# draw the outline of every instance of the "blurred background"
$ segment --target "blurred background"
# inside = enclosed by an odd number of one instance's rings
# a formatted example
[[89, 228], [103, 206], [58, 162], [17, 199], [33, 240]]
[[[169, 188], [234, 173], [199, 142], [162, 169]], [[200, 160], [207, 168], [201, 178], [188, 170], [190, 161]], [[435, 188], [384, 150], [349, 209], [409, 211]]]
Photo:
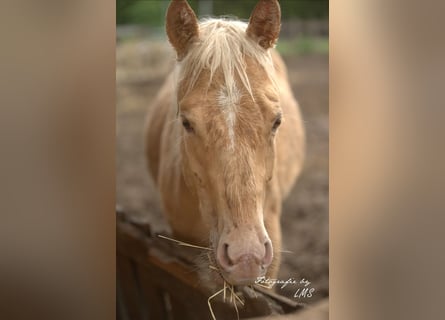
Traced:
[[[328, 296], [329, 238], [328, 229], [328, 149], [329, 137], [328, 114], [328, 42], [329, 28], [328, 17], [329, 5], [327, 0], [281, 0], [282, 16], [282, 30], [277, 46], [287, 65], [292, 88], [301, 108], [306, 128], [307, 140], [307, 152], [305, 165], [301, 176], [283, 207], [282, 225], [284, 249], [292, 253], [284, 253], [279, 278], [284, 280], [305, 278], [312, 282], [316, 294], [310, 299], [300, 299], [301, 303], [312, 303]], [[147, 172], [145, 165], [143, 132], [145, 115], [151, 103], [174, 64], [175, 56], [165, 36], [164, 17], [170, 0], [117, 0], [116, 15], [117, 27], [116, 60], [116, 194], [118, 206], [140, 219], [149, 222], [156, 232], [167, 229], [159, 204], [159, 196]], [[230, 1], [208, 0], [189, 0], [190, 4], [199, 18], [210, 16], [230, 16], [247, 21], [257, 0]], [[278, 292], [292, 299], [295, 290], [289, 286]]]

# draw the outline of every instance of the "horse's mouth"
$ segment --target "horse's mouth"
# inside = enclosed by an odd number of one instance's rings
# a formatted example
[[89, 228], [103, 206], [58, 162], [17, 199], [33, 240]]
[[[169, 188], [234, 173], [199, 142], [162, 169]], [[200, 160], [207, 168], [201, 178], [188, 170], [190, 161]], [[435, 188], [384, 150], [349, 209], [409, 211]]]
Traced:
[[235, 286], [246, 286], [253, 285], [257, 282], [259, 278], [265, 276], [267, 269], [259, 265], [257, 268], [249, 268], [248, 270], [240, 268], [236, 268], [236, 266], [233, 270], [227, 271], [223, 270], [222, 268], [218, 266], [218, 272], [222, 279], [229, 284]]

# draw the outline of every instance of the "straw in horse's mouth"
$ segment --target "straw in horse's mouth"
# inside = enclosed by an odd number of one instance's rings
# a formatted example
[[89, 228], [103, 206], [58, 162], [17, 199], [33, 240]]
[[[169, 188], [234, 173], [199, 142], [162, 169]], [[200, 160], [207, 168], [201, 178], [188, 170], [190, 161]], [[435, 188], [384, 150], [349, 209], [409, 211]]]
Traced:
[[[235, 290], [234, 285], [229, 284], [222, 276], [220, 270], [217, 266], [212, 265], [212, 260], [209, 252], [207, 252], [207, 256], [209, 261], [209, 268], [215, 271], [220, 275], [223, 280], [223, 288], [213, 294], [208, 298], [208, 302], [209, 310], [211, 314], [213, 320], [216, 320], [211, 304], [211, 300], [217, 297], [218, 295], [223, 294], [223, 300], [225, 304], [226, 302], [227, 294], [226, 289], [230, 295], [230, 303], [232, 303], [235, 309], [237, 315], [237, 319], [239, 320], [239, 313], [237, 305], [237, 300], [244, 307], [244, 301], [236, 294]], [[162, 235], [157, 236], [161, 238], [167, 240], [172, 241], [181, 246], [185, 246], [202, 250], [213, 251], [212, 248], [195, 245], [178, 240]]]
[[191, 244], [178, 240], [162, 235], [158, 235], [158, 237], [168, 240], [172, 241], [181, 246], [186, 246], [195, 248], [205, 250], [213, 251], [213, 249], [212, 248], [195, 245]]

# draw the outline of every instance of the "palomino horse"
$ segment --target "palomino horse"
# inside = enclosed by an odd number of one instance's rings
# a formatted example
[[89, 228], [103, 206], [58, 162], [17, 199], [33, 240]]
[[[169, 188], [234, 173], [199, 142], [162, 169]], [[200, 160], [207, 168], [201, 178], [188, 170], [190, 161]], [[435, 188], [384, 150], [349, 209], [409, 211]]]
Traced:
[[148, 114], [146, 126], [146, 146], [149, 169], [159, 188], [165, 214], [175, 237], [180, 240], [208, 246], [212, 249], [212, 256], [223, 278], [232, 285], [245, 285], [254, 283], [258, 276], [276, 277], [280, 261], [281, 243], [280, 219], [282, 200], [289, 192], [301, 169], [304, 155], [304, 130], [297, 103], [290, 88], [284, 63], [273, 49], [279, 35], [281, 14], [278, 0], [260, 0], [247, 23], [222, 19], [210, 19], [199, 22], [186, 0], [172, 0], [166, 14], [166, 29], [169, 40], [177, 54], [177, 67], [164, 84]]

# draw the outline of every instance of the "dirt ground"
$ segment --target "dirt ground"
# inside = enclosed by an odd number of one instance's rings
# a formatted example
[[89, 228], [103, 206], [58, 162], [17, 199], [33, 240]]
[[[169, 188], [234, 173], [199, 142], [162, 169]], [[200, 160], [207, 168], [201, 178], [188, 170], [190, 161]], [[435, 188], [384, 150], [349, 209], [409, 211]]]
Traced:
[[[291, 278], [299, 281], [303, 278], [309, 280], [315, 291], [312, 298], [299, 298], [298, 302], [311, 304], [328, 295], [328, 141], [329, 137], [328, 118], [328, 56], [323, 54], [316, 55], [290, 56], [284, 58], [289, 70], [289, 76], [294, 93], [300, 104], [306, 128], [307, 140], [307, 152], [304, 170], [288, 199], [284, 202], [282, 218], [283, 242], [284, 249], [292, 253], [283, 253], [282, 264], [278, 279], [285, 280]], [[117, 48], [117, 107], [116, 111], [117, 125], [117, 145], [116, 149], [117, 177], [117, 205], [141, 219], [146, 220], [158, 231], [167, 229], [163, 218], [159, 203], [159, 196], [146, 170], [143, 149], [143, 130], [145, 115], [166, 74], [172, 69], [173, 54], [165, 41], [118, 41]], [[292, 299], [298, 286], [290, 285], [278, 292]]]

